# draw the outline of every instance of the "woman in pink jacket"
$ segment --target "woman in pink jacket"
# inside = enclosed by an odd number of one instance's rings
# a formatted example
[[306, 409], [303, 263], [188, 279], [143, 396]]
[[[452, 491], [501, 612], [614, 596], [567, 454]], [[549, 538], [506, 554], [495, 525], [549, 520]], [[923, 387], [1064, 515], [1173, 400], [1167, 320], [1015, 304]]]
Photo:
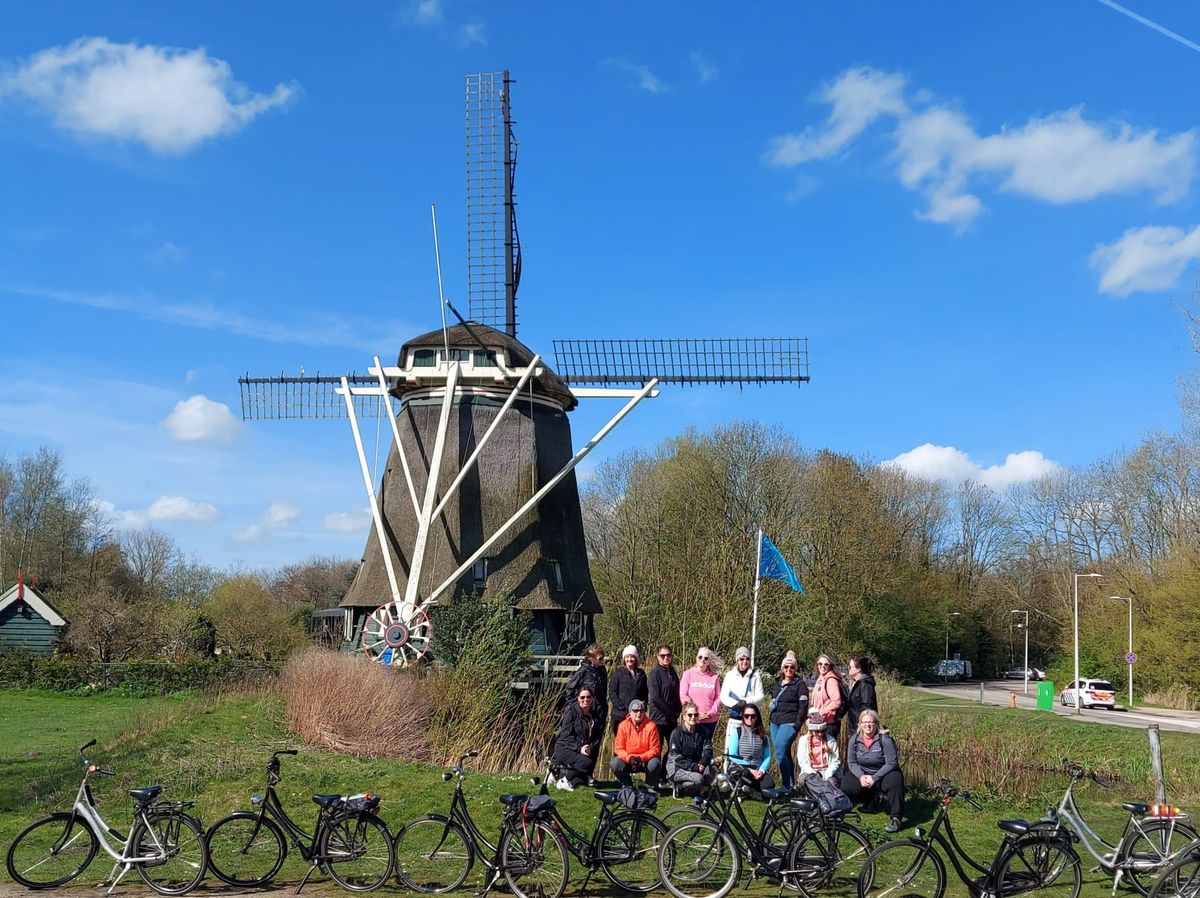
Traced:
[[836, 739], [840, 726], [839, 710], [842, 704], [840, 677], [829, 655], [822, 654], [818, 656], [815, 667], [816, 680], [810, 691], [809, 709], [820, 713], [827, 725], [826, 733]]
[[700, 715], [695, 727], [710, 741], [716, 728], [721, 707], [720, 696], [720, 678], [714, 667], [714, 658], [712, 650], [706, 646], [700, 648], [697, 653], [695, 666], [680, 674], [679, 693], [681, 704], [690, 701], [696, 705]]

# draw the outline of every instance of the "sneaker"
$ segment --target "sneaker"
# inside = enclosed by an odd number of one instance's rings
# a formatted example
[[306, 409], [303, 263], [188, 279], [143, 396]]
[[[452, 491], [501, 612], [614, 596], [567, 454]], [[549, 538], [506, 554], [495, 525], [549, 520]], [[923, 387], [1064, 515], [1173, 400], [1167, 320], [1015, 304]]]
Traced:
[[568, 778], [563, 777], [555, 783], [557, 789], [564, 791], [574, 791], [574, 787]]
[[885, 828], [885, 832], [890, 833], [897, 833], [902, 827], [902, 822], [900, 817], [892, 817]]
[[692, 799], [692, 804], [699, 808], [703, 806], [703, 802], [700, 796], [694, 796]]
[[587, 781], [587, 786], [590, 788], [596, 788], [596, 780], [590, 776]]
[[680, 799], [681, 797], [679, 788], [679, 784], [672, 784], [671, 789], [671, 795], [673, 799]]

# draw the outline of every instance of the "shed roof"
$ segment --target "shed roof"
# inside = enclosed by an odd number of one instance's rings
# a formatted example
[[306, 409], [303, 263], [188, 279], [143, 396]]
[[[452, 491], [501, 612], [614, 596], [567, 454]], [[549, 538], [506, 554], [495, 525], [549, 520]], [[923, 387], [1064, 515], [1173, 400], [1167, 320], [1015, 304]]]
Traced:
[[31, 586], [27, 583], [23, 585], [23, 595], [19, 596], [22, 584], [18, 583], [14, 585], [0, 597], [0, 611], [17, 602], [19, 598], [23, 600], [41, 616], [51, 624], [60, 627], [66, 626], [67, 621], [55, 607]]

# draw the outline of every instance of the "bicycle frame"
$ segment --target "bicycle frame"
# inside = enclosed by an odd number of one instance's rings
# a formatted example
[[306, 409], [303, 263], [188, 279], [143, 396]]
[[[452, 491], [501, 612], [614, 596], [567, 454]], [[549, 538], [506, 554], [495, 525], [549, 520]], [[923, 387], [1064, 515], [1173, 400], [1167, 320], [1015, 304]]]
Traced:
[[[273, 784], [269, 784], [265, 797], [252, 796], [251, 803], [257, 805], [260, 820], [267, 815], [280, 824], [288, 836], [293, 847], [297, 849], [305, 860], [310, 860], [315, 852], [320, 829], [320, 814], [318, 818], [318, 826], [312, 834], [303, 829], [289, 816], [279, 800]], [[307, 840], [307, 847], [302, 840]]]
[[[948, 812], [953, 796], [947, 796], [942, 799], [939, 811], [924, 841], [931, 847], [935, 844], [941, 847], [943, 855], [950, 861], [955, 873], [972, 894], [983, 891], [989, 877], [1009, 842], [1008, 838], [1002, 839], [991, 865], [981, 865], [974, 860], [957, 841]], [[981, 875], [973, 875], [971, 871]]]
[[[766, 850], [765, 836], [768, 825], [780, 826], [782, 822], [775, 805], [767, 804], [764, 813], [763, 818], [756, 831], [742, 809], [743, 787], [740, 782], [732, 782], [734, 792], [728, 796], [721, 796], [710, 802], [708, 810], [709, 819], [717, 825], [718, 829], [729, 834], [737, 847], [751, 862], [751, 875], [761, 870], [766, 871], [768, 878], [781, 879], [789, 872], [782, 869], [787, 849], [777, 859]], [[802, 834], [812, 834], [811, 826], [807, 815], [796, 815], [797, 825], [789, 837], [789, 845]], [[719, 812], [713, 813], [713, 805], [719, 805]], [[772, 861], [779, 861], [773, 868]]]

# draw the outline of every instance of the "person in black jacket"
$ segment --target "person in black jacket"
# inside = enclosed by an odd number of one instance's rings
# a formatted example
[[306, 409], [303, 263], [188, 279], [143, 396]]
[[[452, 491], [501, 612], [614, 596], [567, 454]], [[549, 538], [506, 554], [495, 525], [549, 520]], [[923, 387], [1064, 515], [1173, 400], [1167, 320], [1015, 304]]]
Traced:
[[872, 675], [873, 665], [869, 657], [862, 655], [853, 655], [848, 662], [848, 673], [852, 681], [849, 693], [847, 713], [850, 733], [854, 733], [858, 728], [858, 723], [861, 713], [866, 710], [878, 711], [875, 680]]
[[794, 763], [792, 757], [792, 748], [798, 734], [801, 723], [808, 718], [809, 690], [803, 678], [799, 675], [796, 655], [789, 649], [781, 664], [781, 669], [772, 687], [770, 709], [770, 732], [777, 764], [779, 768], [782, 788], [789, 789], [794, 787]]
[[579, 691], [574, 702], [570, 703], [565, 710], [557, 733], [553, 757], [559, 767], [560, 778], [555, 785], [560, 789], [569, 791], [590, 781], [595, 767], [599, 745], [604, 728], [602, 715], [598, 715], [593, 711], [594, 697], [591, 689], [585, 685]]
[[593, 697], [593, 714], [598, 715], [601, 723], [601, 737], [608, 714], [608, 683], [605, 671], [605, 650], [597, 642], [588, 646], [580, 666], [571, 676], [566, 685], [566, 696], [571, 697], [576, 696], [579, 690], [585, 686], [591, 690]]
[[635, 645], [630, 644], [622, 651], [622, 665], [614, 670], [609, 679], [608, 686], [608, 694], [611, 701], [610, 709], [611, 725], [614, 733], [627, 716], [630, 702], [638, 698], [645, 703], [648, 698], [647, 678], [639, 666], [640, 656]]
[[661, 644], [656, 647], [656, 663], [648, 676], [648, 716], [658, 729], [661, 743], [665, 747], [669, 745], [670, 737], [678, 722], [681, 709], [679, 694], [679, 675], [673, 665], [673, 651], [670, 645]]
[[695, 792], [704, 786], [712, 758], [711, 739], [707, 738], [697, 727], [699, 712], [697, 706], [689, 701], [682, 706], [682, 723], [670, 734], [666, 769], [668, 779], [678, 797], [680, 790]]

